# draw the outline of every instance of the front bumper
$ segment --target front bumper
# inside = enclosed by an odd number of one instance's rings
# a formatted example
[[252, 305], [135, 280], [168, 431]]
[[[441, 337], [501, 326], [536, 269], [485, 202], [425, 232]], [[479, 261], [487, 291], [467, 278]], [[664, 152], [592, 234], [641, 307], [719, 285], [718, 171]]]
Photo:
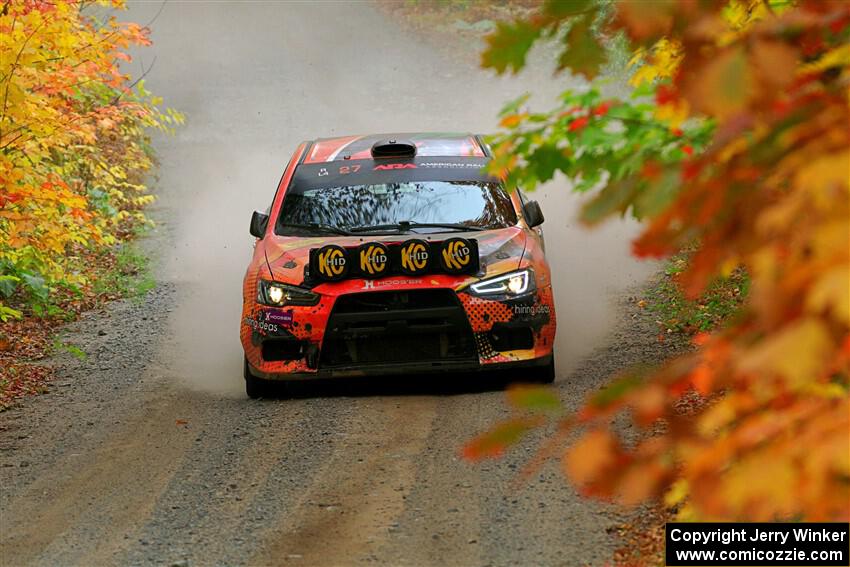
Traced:
[[448, 288], [433, 287], [372, 291], [336, 296], [324, 295], [317, 306], [276, 309], [246, 301], [240, 334], [251, 374], [261, 378], [293, 380], [335, 377], [444, 372], [471, 372], [505, 367], [546, 365], [550, 361], [556, 325], [551, 287], [541, 288], [523, 297], [499, 300], [486, 299]]
[[366, 367], [359, 366], [328, 368], [320, 368], [313, 372], [273, 373], [269, 374], [254, 368], [249, 364], [249, 370], [253, 376], [270, 380], [288, 380], [299, 381], [313, 379], [330, 379], [335, 378], [398, 375], [407, 375], [412, 374], [423, 375], [447, 372], [470, 373], [485, 371], [523, 369], [544, 367], [551, 363], [553, 354], [536, 359], [505, 362], [484, 365], [474, 362], [425, 362], [370, 365]]

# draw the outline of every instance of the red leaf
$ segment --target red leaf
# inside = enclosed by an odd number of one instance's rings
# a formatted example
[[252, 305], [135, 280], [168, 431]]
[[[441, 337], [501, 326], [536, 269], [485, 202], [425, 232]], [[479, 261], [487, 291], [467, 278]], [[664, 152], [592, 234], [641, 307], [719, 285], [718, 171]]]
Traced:
[[603, 116], [607, 114], [612, 105], [612, 102], [607, 101], [600, 104], [592, 109], [592, 116]]
[[659, 105], [664, 105], [676, 101], [678, 98], [678, 94], [676, 90], [669, 85], [663, 84], [658, 86], [655, 97], [656, 103]]
[[571, 123], [568, 128], [569, 131], [577, 131], [585, 127], [589, 123], [589, 119], [587, 116], [578, 118]]

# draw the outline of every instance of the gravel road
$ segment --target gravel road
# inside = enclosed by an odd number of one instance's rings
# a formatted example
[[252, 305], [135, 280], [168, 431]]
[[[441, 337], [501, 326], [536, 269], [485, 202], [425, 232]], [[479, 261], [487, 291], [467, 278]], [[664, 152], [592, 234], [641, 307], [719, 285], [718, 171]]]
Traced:
[[[417, 40], [365, 3], [168, 3], [153, 23], [155, 47], [139, 54], [136, 64], [153, 65], [147, 85], [189, 118], [175, 136], [155, 140], [161, 159], [157, 229], [146, 243], [157, 259], [158, 287], [141, 300], [117, 302], [66, 328], [62, 339], [88, 353], [82, 361], [66, 353], [53, 359], [59, 374], [49, 393], [0, 415], [0, 565], [577, 565], [606, 563], [617, 542], [608, 532], [622, 512], [577, 497], [553, 463], [519, 489], [513, 486], [519, 466], [535, 448], [530, 445], [498, 461], [475, 467], [457, 458], [460, 444], [505, 414], [502, 377], [448, 376], [349, 381], [301, 388], [294, 399], [249, 401], [242, 392], [238, 338], [239, 286], [252, 244], [246, 228], [252, 208], [265, 209], [289, 154], [300, 140], [319, 136], [384, 131], [449, 130], [490, 131], [501, 103], [528, 89], [552, 93], [570, 80], [552, 81], [548, 73], [496, 79], [472, 66], [468, 58]], [[562, 182], [540, 190], [559, 317], [557, 389], [569, 407], [602, 385], [611, 374], [631, 363], [657, 360], [666, 354], [655, 339], [654, 324], [626, 298], [654, 267], [635, 264], [628, 256], [628, 239], [636, 227], [620, 222], [586, 233], [574, 220], [577, 198], [568, 195]], [[160, 3], [132, 4], [129, 17], [143, 23], [156, 17]]]

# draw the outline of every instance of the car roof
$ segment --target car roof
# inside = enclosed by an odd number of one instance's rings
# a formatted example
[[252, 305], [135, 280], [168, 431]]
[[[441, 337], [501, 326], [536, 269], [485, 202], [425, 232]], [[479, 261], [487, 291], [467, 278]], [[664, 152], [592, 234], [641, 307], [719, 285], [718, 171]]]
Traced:
[[310, 142], [302, 163], [312, 164], [351, 159], [372, 159], [371, 148], [376, 142], [388, 140], [409, 141], [414, 143], [417, 148], [416, 155], [420, 157], [486, 157], [487, 150], [478, 136], [468, 133], [451, 133], [422, 132], [418, 133], [393, 133], [327, 138], [320, 138]]

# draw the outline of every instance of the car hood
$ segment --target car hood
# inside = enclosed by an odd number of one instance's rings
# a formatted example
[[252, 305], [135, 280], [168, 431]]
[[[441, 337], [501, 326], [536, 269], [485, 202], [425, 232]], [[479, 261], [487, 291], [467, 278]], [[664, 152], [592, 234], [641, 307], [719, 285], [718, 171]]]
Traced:
[[476, 280], [506, 272], [519, 267], [525, 250], [527, 236], [521, 227], [509, 227], [509, 228], [470, 232], [452, 232], [423, 234], [346, 236], [334, 237], [294, 237], [276, 236], [270, 237], [264, 242], [266, 257], [274, 279], [281, 282], [298, 285], [304, 282], [304, 268], [309, 262], [309, 250], [328, 244], [334, 244], [344, 247], [356, 247], [365, 242], [400, 243], [411, 238], [425, 238], [436, 241], [459, 236], [477, 241], [480, 259], [481, 273], [471, 276], [466, 275], [460, 276], [438, 275], [441, 279], [446, 278], [462, 283]]

